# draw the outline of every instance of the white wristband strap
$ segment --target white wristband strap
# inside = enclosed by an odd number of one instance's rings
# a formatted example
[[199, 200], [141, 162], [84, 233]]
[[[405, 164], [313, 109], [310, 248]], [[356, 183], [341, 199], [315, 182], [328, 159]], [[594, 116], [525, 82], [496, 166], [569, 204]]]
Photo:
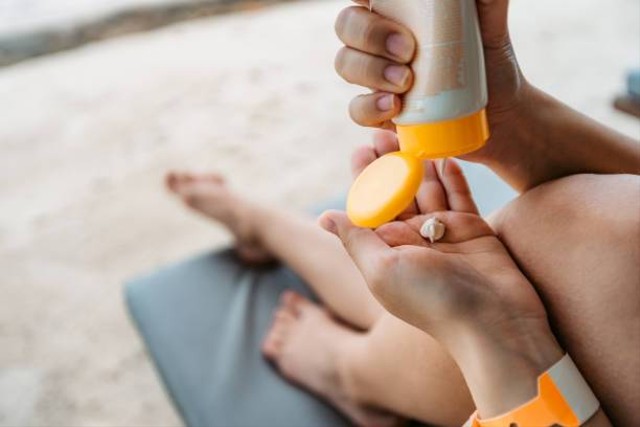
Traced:
[[480, 420], [476, 412], [463, 427], [508, 427], [514, 425], [521, 427], [548, 427], [558, 425], [564, 427], [577, 427], [582, 425], [596, 414], [600, 406], [596, 397], [572, 360], [569, 355], [566, 355], [538, 378], [538, 396], [530, 401], [508, 413], [498, 417]]

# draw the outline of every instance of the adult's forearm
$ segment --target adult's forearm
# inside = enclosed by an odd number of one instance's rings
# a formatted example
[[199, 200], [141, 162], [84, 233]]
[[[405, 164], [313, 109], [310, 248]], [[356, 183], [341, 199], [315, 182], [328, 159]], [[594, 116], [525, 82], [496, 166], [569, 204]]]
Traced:
[[[474, 326], [459, 330], [443, 342], [460, 368], [475, 402], [480, 418], [492, 418], [514, 410], [532, 399], [538, 394], [538, 378], [560, 360], [564, 354], [547, 325], [539, 326], [537, 320], [530, 324], [526, 321], [517, 321], [505, 324], [493, 330]], [[588, 427], [603, 427], [612, 425], [600, 408], [584, 425]]]
[[528, 86], [519, 113], [514, 119], [519, 123], [509, 127], [509, 135], [499, 135], [501, 143], [490, 147], [480, 160], [509, 183], [515, 189], [522, 192], [548, 181], [576, 174], [589, 173], [601, 174], [640, 173], [640, 143], [598, 123], [532, 86]]
[[537, 327], [539, 322], [534, 321], [535, 326], [523, 324], [518, 325], [507, 322], [497, 327], [478, 327], [474, 324], [460, 329], [448, 337], [444, 344], [460, 368], [471, 393], [481, 418], [492, 418], [508, 412], [533, 399], [537, 394], [537, 378], [562, 358], [563, 352], [547, 326]]

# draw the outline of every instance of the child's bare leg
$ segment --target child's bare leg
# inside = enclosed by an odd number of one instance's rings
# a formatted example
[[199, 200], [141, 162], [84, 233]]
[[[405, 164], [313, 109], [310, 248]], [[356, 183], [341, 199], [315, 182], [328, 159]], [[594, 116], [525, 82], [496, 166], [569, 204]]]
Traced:
[[358, 426], [374, 427], [397, 425], [398, 419], [395, 414], [437, 425], [462, 425], [473, 411], [473, 404], [461, 374], [450, 356], [429, 336], [387, 313], [380, 318], [369, 332], [358, 332], [337, 322], [321, 307], [293, 293], [287, 293], [274, 317], [273, 325], [263, 345], [264, 354], [275, 363], [283, 376], [327, 400], [345, 414]]
[[[361, 425], [386, 425], [395, 424], [396, 418], [372, 408], [379, 407], [407, 416], [438, 424], [460, 423], [471, 411], [469, 396], [458, 370], [449, 358], [431, 338], [386, 313], [372, 297], [360, 274], [336, 238], [318, 227], [313, 219], [274, 208], [250, 205], [228, 190], [219, 177], [184, 175], [173, 178], [172, 190], [181, 196], [187, 204], [202, 213], [226, 224], [241, 242], [250, 242], [254, 253], [271, 254], [285, 263], [308, 282], [335, 313], [364, 330], [376, 324], [369, 333], [362, 333], [337, 323], [324, 309], [295, 296], [295, 304], [283, 303], [283, 308], [274, 317], [275, 324], [269, 339], [265, 340], [265, 353], [273, 359], [278, 358], [280, 368], [285, 375], [322, 395]], [[307, 313], [305, 323], [290, 315], [292, 311]], [[282, 342], [287, 339], [287, 357], [282, 357]], [[460, 401], [452, 405], [443, 405], [446, 400], [460, 397]], [[260, 221], [256, 226], [251, 218]]]
[[320, 228], [314, 220], [299, 214], [294, 214], [275, 208], [263, 207], [260, 211], [260, 221], [264, 221], [258, 232], [264, 245], [290, 268], [304, 279], [333, 313], [360, 329], [368, 330], [383, 312], [383, 309], [370, 293], [361, 274], [345, 251], [340, 241]]
[[[243, 259], [253, 262], [260, 262], [273, 257], [284, 263], [304, 279], [332, 312], [352, 325], [365, 331], [382, 315], [383, 309], [370, 293], [360, 273], [338, 239], [321, 229], [313, 219], [303, 214], [279, 208], [252, 203], [229, 190], [221, 176], [216, 174], [199, 175], [186, 173], [168, 173], [166, 180], [167, 187], [183, 199], [188, 206], [211, 218], [224, 224], [236, 236], [238, 253]], [[353, 154], [351, 166], [355, 177], [378, 156], [397, 149], [397, 141], [384, 133], [375, 136], [373, 147], [362, 147]]]
[[182, 197], [189, 206], [227, 226], [237, 239], [241, 255], [249, 255], [252, 260], [265, 258], [268, 254], [278, 259], [298, 274], [309, 285], [332, 312], [349, 323], [361, 329], [368, 329], [381, 315], [382, 309], [369, 291], [360, 273], [338, 239], [321, 229], [312, 218], [296, 212], [289, 212], [283, 209], [252, 203], [229, 190], [218, 175], [169, 174], [168, 185], [171, 190]]
[[469, 417], [474, 410], [474, 405], [467, 387], [458, 367], [448, 353], [430, 336], [386, 312], [368, 334], [364, 335], [345, 352], [342, 368], [342, 377], [350, 396], [360, 404], [386, 409], [392, 412], [433, 425], [462, 425]]

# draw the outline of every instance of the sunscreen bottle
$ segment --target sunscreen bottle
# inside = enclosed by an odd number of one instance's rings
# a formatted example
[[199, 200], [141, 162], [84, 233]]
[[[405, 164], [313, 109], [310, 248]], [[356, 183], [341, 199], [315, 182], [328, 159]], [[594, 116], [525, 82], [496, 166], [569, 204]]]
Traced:
[[484, 146], [489, 136], [488, 124], [485, 110], [488, 100], [485, 68], [482, 43], [475, 0], [370, 0], [371, 10], [402, 24], [413, 32], [417, 45], [416, 54], [411, 64], [415, 80], [412, 88], [404, 95], [402, 112], [394, 119], [401, 151], [384, 155], [367, 167], [352, 185], [347, 201], [347, 214], [354, 224], [363, 227], [375, 228], [392, 220], [408, 207], [415, 195], [423, 177], [423, 160], [458, 156], [472, 152]]

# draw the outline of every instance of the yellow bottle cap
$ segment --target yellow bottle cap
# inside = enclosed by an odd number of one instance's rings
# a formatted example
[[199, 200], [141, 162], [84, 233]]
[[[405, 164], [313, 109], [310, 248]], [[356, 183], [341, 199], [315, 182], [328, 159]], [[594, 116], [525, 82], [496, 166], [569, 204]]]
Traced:
[[422, 124], [396, 126], [401, 151], [415, 156], [424, 160], [458, 156], [475, 151], [484, 146], [489, 137], [489, 129], [485, 109], [465, 117], [446, 121]]
[[405, 210], [413, 200], [421, 182], [423, 174], [423, 165], [421, 160], [411, 154], [400, 152], [394, 152], [381, 157], [369, 165], [354, 182], [349, 193], [347, 201], [347, 214], [353, 224], [361, 227], [376, 228], [392, 220]]

